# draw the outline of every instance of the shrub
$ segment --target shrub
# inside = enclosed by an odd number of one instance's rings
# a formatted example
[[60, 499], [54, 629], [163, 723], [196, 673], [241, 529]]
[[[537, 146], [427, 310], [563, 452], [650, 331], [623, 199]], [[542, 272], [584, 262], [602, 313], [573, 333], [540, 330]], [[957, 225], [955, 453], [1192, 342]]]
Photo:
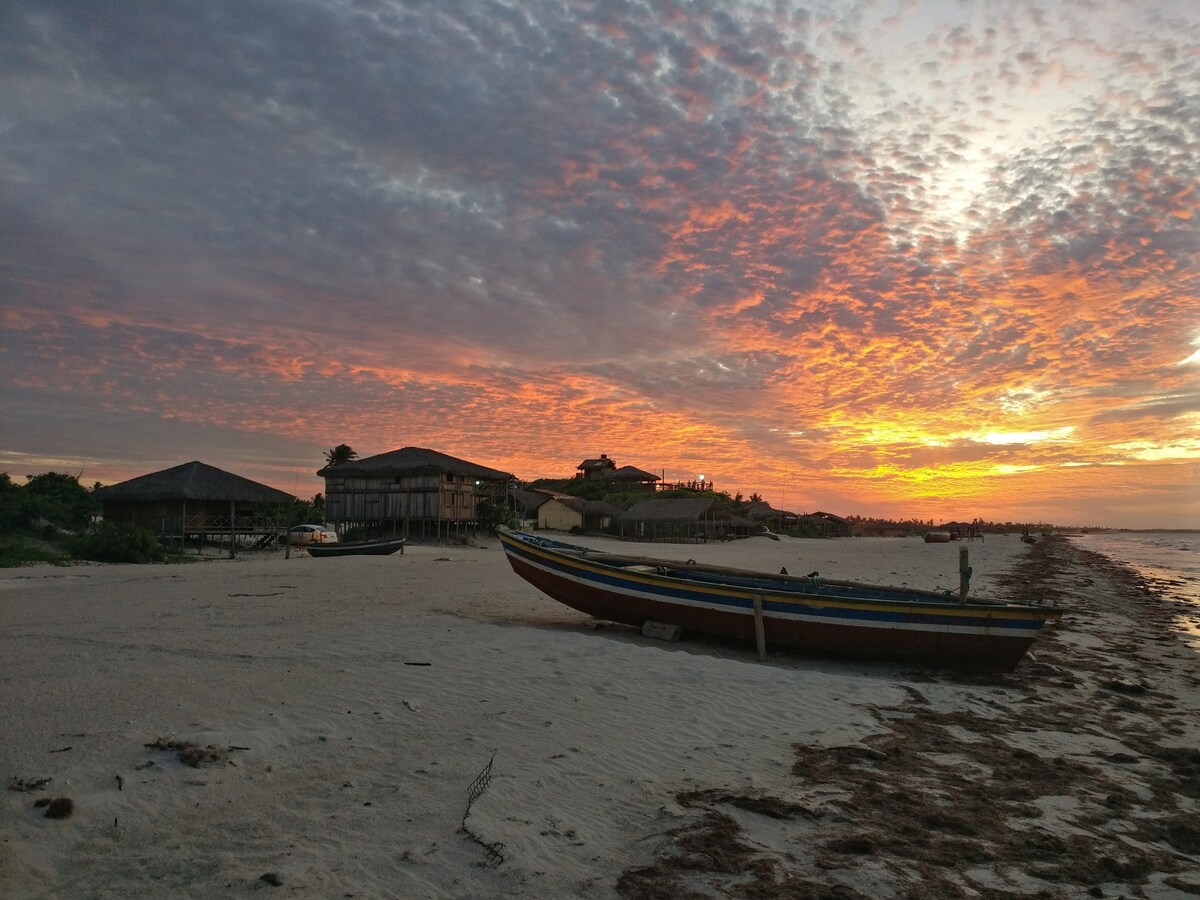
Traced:
[[63, 473], [49, 472], [30, 477], [22, 490], [32, 519], [44, 519], [61, 528], [72, 530], [86, 526], [94, 513], [99, 510], [99, 504], [95, 496], [80, 484], [75, 477]]
[[164, 561], [167, 555], [152, 531], [102, 521], [97, 526], [73, 536], [67, 543], [73, 556], [77, 558], [105, 562], [147, 563]]
[[31, 563], [44, 562], [62, 565], [67, 562], [66, 556], [51, 549], [28, 545], [18, 536], [11, 536], [0, 539], [0, 568], [11, 568]]

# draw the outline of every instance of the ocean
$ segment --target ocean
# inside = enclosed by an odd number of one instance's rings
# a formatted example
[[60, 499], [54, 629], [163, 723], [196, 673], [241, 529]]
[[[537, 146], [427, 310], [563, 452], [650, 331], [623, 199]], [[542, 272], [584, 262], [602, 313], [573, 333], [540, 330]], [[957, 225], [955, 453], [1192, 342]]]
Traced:
[[1167, 600], [1178, 604], [1179, 627], [1189, 635], [1189, 644], [1200, 651], [1200, 532], [1111, 532], [1070, 535], [1070, 539], [1082, 548], [1100, 553], [1139, 572]]

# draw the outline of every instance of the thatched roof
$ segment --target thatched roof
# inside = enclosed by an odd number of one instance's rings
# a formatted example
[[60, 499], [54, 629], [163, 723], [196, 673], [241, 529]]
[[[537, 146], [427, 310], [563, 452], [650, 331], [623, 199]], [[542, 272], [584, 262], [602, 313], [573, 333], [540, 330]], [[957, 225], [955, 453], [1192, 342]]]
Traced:
[[587, 515], [598, 516], [617, 517], [623, 513], [621, 508], [609, 502], [602, 500], [586, 501], [583, 512]]
[[642, 500], [633, 505], [629, 510], [621, 514], [620, 518], [625, 521], [662, 522], [685, 522], [698, 521], [709, 512], [714, 503], [712, 498], [661, 498]]
[[658, 482], [659, 476], [653, 474], [637, 468], [631, 465], [625, 465], [605, 474], [605, 478], [615, 481], [638, 482]]
[[535, 511], [537, 509], [549, 499], [549, 495], [539, 491], [521, 490], [513, 491], [512, 496], [516, 504], [527, 513]]
[[796, 514], [786, 510], [775, 509], [767, 501], [759, 501], [748, 504], [741, 509], [742, 514], [754, 521], [761, 521], [770, 518], [795, 518]]
[[487, 481], [511, 480], [514, 475], [425, 448], [406, 447], [397, 450], [322, 468], [316, 474], [325, 477], [333, 475], [348, 475], [371, 476], [407, 474], [449, 473]]
[[571, 496], [559, 496], [553, 498], [572, 511], [582, 515], [585, 511], [586, 501], [582, 498]]
[[835, 523], [843, 524], [849, 521], [845, 518], [831, 513], [821, 511], [818, 511], [805, 515], [804, 518], [813, 521], [818, 520]]
[[295, 498], [290, 494], [203, 463], [194, 461], [142, 476], [96, 490], [97, 495], [102, 501], [136, 503], [169, 500], [223, 501], [250, 502], [269, 504], [291, 504]]

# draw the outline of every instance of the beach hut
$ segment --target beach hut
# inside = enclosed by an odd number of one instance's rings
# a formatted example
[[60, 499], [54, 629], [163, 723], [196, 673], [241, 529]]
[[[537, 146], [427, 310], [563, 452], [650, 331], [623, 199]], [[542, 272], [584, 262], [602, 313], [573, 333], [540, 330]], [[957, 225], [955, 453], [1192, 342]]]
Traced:
[[585, 502], [583, 498], [555, 492], [546, 492], [547, 499], [537, 508], [537, 528], [542, 529], [579, 532], [583, 530]]
[[604, 476], [605, 480], [609, 481], [618, 489], [631, 490], [642, 489], [653, 491], [660, 478], [655, 475], [630, 465], [625, 465], [615, 469]]
[[817, 511], [800, 517], [800, 523], [816, 530], [824, 537], [847, 537], [852, 536], [852, 525], [849, 520], [831, 513]]
[[621, 508], [611, 503], [601, 500], [585, 501], [583, 532], [588, 533], [599, 533], [609, 530], [618, 517], [622, 514]]
[[713, 497], [691, 498], [658, 498], [639, 501], [617, 519], [617, 526], [621, 536], [650, 541], [698, 541], [726, 539], [746, 530], [744, 525], [740, 532], [732, 521], [732, 514], [729, 510], [718, 507]]
[[518, 518], [524, 523], [528, 523], [528, 527], [536, 527], [538, 519], [538, 510], [549, 498], [549, 494], [539, 490], [514, 489], [509, 495]]
[[788, 511], [775, 509], [767, 501], [754, 501], [744, 504], [741, 508], [742, 515], [757, 527], [753, 529], [753, 533], [761, 532], [764, 527], [770, 531], [781, 532], [797, 520], [796, 514]]
[[104, 521], [150, 529], [163, 536], [178, 536], [182, 542], [189, 536], [198, 536], [201, 548], [206, 537], [217, 536], [228, 539], [232, 556], [238, 538], [254, 537], [263, 542], [281, 533], [286, 524], [286, 517], [295, 498], [290, 494], [198, 461], [194, 461], [97, 489], [96, 495], [101, 502]]
[[485, 499], [505, 498], [512, 474], [425, 448], [405, 447], [393, 451], [324, 467], [316, 473], [325, 479], [326, 517], [342, 526], [360, 526], [381, 533], [442, 537], [477, 527], [477, 506]]

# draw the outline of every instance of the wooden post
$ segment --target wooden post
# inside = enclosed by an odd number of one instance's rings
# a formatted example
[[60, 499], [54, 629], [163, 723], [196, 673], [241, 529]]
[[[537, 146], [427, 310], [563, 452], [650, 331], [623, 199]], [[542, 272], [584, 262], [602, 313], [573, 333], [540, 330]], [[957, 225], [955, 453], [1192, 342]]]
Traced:
[[765, 631], [763, 617], [763, 601], [761, 595], [755, 595], [753, 601], [756, 639], [759, 661], [766, 661]]
[[235, 501], [230, 500], [230, 527], [229, 531], [230, 539], [230, 559], [234, 559], [235, 553]]
[[959, 551], [959, 562], [960, 582], [959, 595], [961, 600], [965, 600], [969, 590], [969, 584], [972, 570], [969, 564], [969, 549], [965, 546], [960, 546]]

